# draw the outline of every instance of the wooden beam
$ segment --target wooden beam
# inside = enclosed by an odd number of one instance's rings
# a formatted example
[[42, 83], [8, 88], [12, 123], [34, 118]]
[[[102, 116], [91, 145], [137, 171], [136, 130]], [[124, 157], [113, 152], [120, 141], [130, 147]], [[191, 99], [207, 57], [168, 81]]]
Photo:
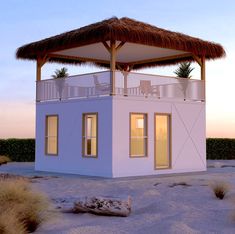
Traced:
[[90, 62], [94, 62], [107, 64], [111, 63], [107, 60], [95, 59], [91, 58], [81, 57], [76, 56], [72, 56], [57, 54], [48, 54], [48, 57], [51, 58], [59, 58], [71, 60], [77, 61]]
[[126, 43], [122, 41], [122, 43], [121, 41], [117, 47], [116, 46], [116, 51], [117, 51], [122, 48], [122, 46]]
[[117, 68], [121, 71], [123, 70], [123, 69], [120, 64], [116, 63]]
[[[49, 60], [51, 58], [59, 58], [71, 60], [78, 61], [91, 62], [95, 62], [99, 63], [108, 64], [110, 65], [110, 60], [106, 60], [96, 59], [84, 57], [70, 56], [66, 55], [56, 54], [52, 53], [54, 54], [48, 54], [47, 56], [47, 60]], [[117, 66], [119, 70], [123, 70], [123, 65], [128, 65], [125, 63], [118, 63], [116, 60], [116, 66]], [[131, 64], [127, 66], [129, 66], [128, 72], [129, 71], [133, 68], [133, 65]], [[110, 68], [111, 70], [111, 67]]]
[[110, 54], [110, 79], [111, 91], [111, 95], [115, 95], [115, 78], [116, 62], [116, 42], [114, 41], [110, 41], [110, 49], [111, 47]]
[[185, 53], [183, 54], [182, 54], [170, 56], [163, 57], [159, 58], [155, 58], [151, 59], [143, 60], [133, 62], [129, 62], [133, 65], [142, 64], [146, 63], [157, 62], [169, 60], [180, 58], [185, 58], [192, 57], [192, 53]]
[[46, 54], [43, 58], [42, 56], [41, 63], [41, 68], [48, 60], [49, 59], [47, 55]]
[[109, 45], [108, 45], [106, 41], [104, 41], [102, 42], [104, 46], [108, 51], [110, 54], [111, 49]]
[[202, 63], [201, 58], [193, 54], [192, 56], [195, 61], [201, 66], [202, 66]]

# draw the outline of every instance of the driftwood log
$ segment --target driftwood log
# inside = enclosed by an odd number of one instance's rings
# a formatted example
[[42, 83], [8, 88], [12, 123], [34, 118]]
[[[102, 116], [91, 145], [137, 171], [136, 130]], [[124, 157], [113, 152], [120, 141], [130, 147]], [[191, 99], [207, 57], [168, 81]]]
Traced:
[[81, 213], [90, 213], [98, 215], [115, 216], [127, 217], [130, 214], [131, 210], [131, 197], [129, 196], [125, 199], [116, 198], [102, 197], [88, 197], [76, 199], [77, 200], [73, 202], [73, 205], [67, 201], [63, 201], [63, 204], [58, 208], [62, 208], [63, 213], [64, 212]]

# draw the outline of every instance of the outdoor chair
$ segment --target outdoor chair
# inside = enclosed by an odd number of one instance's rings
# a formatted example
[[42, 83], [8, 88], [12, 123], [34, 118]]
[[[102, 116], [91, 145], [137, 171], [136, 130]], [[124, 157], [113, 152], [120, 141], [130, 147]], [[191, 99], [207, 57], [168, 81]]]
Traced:
[[151, 81], [149, 80], [140, 80], [140, 92], [146, 97], [151, 96], [155, 96], [160, 97], [160, 91], [158, 86], [153, 86], [151, 85]]
[[101, 83], [98, 81], [98, 77], [97, 75], [93, 75], [94, 82], [95, 86], [95, 91], [97, 95], [97, 93], [100, 94], [108, 94], [106, 93], [110, 92], [110, 84], [108, 83]]

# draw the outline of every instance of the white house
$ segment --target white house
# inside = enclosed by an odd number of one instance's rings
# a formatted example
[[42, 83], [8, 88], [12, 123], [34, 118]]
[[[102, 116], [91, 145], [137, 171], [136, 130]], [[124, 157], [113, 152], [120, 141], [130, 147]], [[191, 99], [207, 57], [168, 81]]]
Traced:
[[[205, 61], [222, 57], [226, 54], [221, 45], [196, 38], [162, 29], [127, 18], [112, 18], [100, 22], [20, 47], [17, 52], [17, 58], [37, 61], [36, 108], [36, 159], [35, 166], [36, 170], [79, 174], [84, 175], [108, 177], [115, 177], [164, 174], [170, 173], [206, 171], [205, 99]], [[53, 62], [78, 65], [88, 63], [101, 67], [107, 67], [107, 71], [68, 77], [69, 78], [41, 80], [41, 68], [47, 62]], [[201, 80], [197, 80], [144, 74], [132, 72], [142, 68], [176, 64], [184, 61], [194, 61], [201, 66]]]

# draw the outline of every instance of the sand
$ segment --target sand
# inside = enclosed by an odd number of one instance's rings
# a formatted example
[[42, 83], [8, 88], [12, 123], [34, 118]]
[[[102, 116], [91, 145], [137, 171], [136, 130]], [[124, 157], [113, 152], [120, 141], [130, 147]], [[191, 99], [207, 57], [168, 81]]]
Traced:
[[[235, 212], [235, 160], [224, 161], [208, 161], [208, 171], [201, 173], [193, 173], [177, 175], [139, 177], [131, 178], [109, 179], [52, 173], [34, 172], [34, 163], [10, 163], [0, 167], [0, 173], [11, 173], [29, 177], [36, 176], [33, 180], [32, 186], [36, 189], [40, 190], [47, 194], [55, 206], [59, 205], [54, 200], [59, 200], [64, 198], [72, 200], [81, 197], [98, 195], [102, 196], [127, 197], [129, 194], [132, 198], [132, 214], [128, 217], [114, 217], [98, 216], [90, 214], [66, 214], [58, 212], [53, 212], [49, 221], [41, 226], [35, 233], [40, 234], [113, 234], [150, 234], [161, 233], [165, 234], [170, 233], [176, 234], [203, 233], [235, 233], [235, 218], [231, 218]], [[231, 189], [227, 196], [222, 200], [218, 200], [213, 194], [209, 185], [216, 180], [230, 182]]]

